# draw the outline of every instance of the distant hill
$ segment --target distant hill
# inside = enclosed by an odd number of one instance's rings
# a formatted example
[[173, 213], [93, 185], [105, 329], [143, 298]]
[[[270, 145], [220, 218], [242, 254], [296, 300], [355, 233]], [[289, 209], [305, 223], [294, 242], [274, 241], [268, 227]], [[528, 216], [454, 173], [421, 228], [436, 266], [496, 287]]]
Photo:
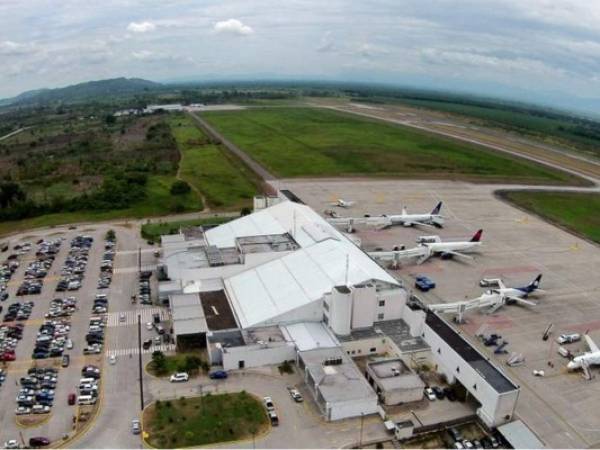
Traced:
[[44, 104], [57, 102], [70, 103], [93, 99], [94, 98], [115, 95], [134, 94], [157, 90], [163, 88], [162, 84], [138, 78], [126, 78], [123, 77], [111, 79], [86, 82], [69, 86], [63, 88], [49, 89], [41, 89], [24, 92], [13, 98], [4, 100], [0, 102], [2, 104], [21, 105]]

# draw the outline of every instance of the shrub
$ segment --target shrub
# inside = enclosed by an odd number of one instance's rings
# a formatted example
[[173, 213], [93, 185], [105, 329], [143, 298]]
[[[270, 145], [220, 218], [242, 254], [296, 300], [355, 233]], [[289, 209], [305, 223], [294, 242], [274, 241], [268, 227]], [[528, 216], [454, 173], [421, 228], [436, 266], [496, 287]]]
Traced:
[[182, 180], [177, 180], [171, 185], [170, 192], [173, 195], [183, 195], [189, 193], [191, 190], [191, 188], [187, 182]]

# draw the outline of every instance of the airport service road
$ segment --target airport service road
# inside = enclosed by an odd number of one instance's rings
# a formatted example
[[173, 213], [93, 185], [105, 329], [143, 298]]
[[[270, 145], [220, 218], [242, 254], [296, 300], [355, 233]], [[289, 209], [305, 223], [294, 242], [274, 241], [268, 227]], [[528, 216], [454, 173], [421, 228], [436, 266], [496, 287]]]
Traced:
[[[326, 422], [321, 418], [309, 392], [307, 392], [297, 371], [291, 375], [281, 375], [275, 366], [231, 372], [227, 380], [211, 380], [206, 376], [192, 378], [188, 383], [171, 383], [166, 379], [147, 377], [149, 396], [150, 400], [196, 396], [209, 392], [213, 394], [246, 391], [260, 397], [269, 396], [273, 399], [280, 422], [279, 427], [272, 427], [269, 433], [256, 439], [256, 448], [338, 448], [358, 442], [360, 431], [360, 418], [335, 422]], [[364, 419], [363, 436], [364, 442], [389, 438], [380, 418], [376, 416], [369, 416]], [[294, 402], [287, 391], [287, 386], [297, 386], [306, 400], [302, 403]], [[228, 448], [254, 448], [251, 440], [223, 445]]]
[[[543, 274], [541, 288], [546, 292], [537, 296], [538, 305], [533, 307], [506, 306], [491, 315], [476, 310], [466, 314], [467, 322], [460, 326], [461, 333], [506, 372], [521, 389], [516, 412], [550, 448], [568, 448], [597, 447], [600, 442], [600, 378], [596, 369], [592, 369], [596, 376], [592, 381], [585, 381], [579, 373], [568, 373], [565, 368], [567, 360], [558, 355], [555, 338], [562, 333], [571, 332], [588, 333], [596, 342], [600, 342], [600, 280], [597, 275], [600, 256], [598, 247], [497, 199], [492, 193], [499, 186], [443, 181], [339, 180], [289, 180], [281, 183], [318, 212], [329, 209], [332, 197], [356, 201], [355, 207], [339, 211], [341, 215], [386, 214], [397, 212], [405, 205], [412, 212], [430, 211], [438, 200], [444, 200], [442, 213], [446, 218], [444, 229], [394, 227], [386, 230], [360, 229], [355, 233], [367, 250], [379, 247], [390, 249], [396, 245], [414, 246], [417, 236], [437, 234], [447, 240], [469, 237], [479, 228], [483, 229], [483, 242], [480, 253], [475, 255], [475, 260], [444, 260], [433, 258], [419, 266], [408, 263], [390, 273], [404, 281], [409, 290], [414, 290], [414, 276], [424, 273], [437, 283], [437, 287], [425, 294], [415, 291], [427, 304], [446, 303], [475, 298], [483, 293], [477, 282], [482, 278], [502, 278], [509, 287], [527, 284], [539, 273]], [[485, 347], [473, 336], [483, 328], [485, 334], [498, 333], [508, 342], [507, 352], [522, 353], [526, 360], [523, 366], [511, 368], [506, 365], [508, 354], [494, 355], [494, 347]], [[540, 338], [549, 323], [554, 323], [554, 335], [546, 342]], [[584, 341], [566, 346], [574, 353], [586, 350]], [[546, 377], [533, 377], [533, 369], [544, 369]]]

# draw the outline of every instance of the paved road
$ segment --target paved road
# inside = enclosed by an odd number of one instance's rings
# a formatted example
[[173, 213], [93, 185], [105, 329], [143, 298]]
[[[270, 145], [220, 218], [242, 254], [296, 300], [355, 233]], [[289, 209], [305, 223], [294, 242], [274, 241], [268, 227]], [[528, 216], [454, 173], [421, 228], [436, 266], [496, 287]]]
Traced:
[[252, 158], [244, 151], [227, 139], [204, 119], [197, 114], [190, 112], [190, 115], [210, 137], [220, 142], [229, 150], [243, 161], [262, 179], [268, 182], [276, 179], [277, 178], [255, 160]]
[[0, 141], [7, 139], [17, 134], [18, 134], [27, 129], [31, 127], [23, 127], [5, 135], [0, 137]]

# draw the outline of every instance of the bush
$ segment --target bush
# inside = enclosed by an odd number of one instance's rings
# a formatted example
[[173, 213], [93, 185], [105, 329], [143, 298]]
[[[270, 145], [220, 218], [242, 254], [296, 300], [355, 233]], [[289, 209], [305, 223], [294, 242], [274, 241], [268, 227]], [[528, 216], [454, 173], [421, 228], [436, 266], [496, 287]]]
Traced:
[[173, 195], [183, 195], [188, 193], [192, 190], [191, 189], [190, 185], [185, 181], [181, 180], [177, 180], [171, 185], [170, 192]]
[[280, 365], [278, 367], [280, 374], [292, 374], [294, 371], [292, 364], [288, 361], [286, 360]]

